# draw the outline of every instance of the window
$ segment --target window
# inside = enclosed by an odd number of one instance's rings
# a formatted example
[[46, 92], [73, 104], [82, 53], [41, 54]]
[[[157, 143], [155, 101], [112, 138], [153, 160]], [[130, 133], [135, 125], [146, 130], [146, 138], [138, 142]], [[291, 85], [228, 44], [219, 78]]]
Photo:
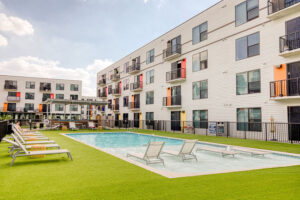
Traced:
[[42, 97], [42, 101], [46, 101], [46, 100], [51, 98], [51, 94], [45, 93], [44, 93]]
[[28, 111], [33, 111], [34, 109], [34, 104], [32, 103], [25, 103], [25, 110]]
[[150, 63], [154, 62], [154, 49], [151, 50], [146, 53], [146, 64], [150, 64]]
[[28, 100], [34, 100], [34, 98], [35, 94], [33, 93], [25, 93], [25, 99]]
[[47, 83], [41, 82], [40, 85], [40, 91], [51, 91], [51, 83]]
[[237, 74], [236, 77], [236, 94], [239, 95], [245, 94], [260, 93], [261, 82], [260, 81], [260, 70], [253, 70], [255, 71], [251, 71]]
[[239, 60], [254, 56], [261, 54], [260, 53], [260, 37], [259, 32], [243, 37], [236, 40], [236, 60]]
[[126, 75], [129, 71], [129, 62], [126, 62], [124, 65], [124, 69], [123, 70]]
[[257, 0], [248, 0], [246, 1], [241, 3], [235, 7], [235, 20], [236, 26], [238, 26], [254, 19], [258, 17], [259, 15], [259, 1]]
[[56, 99], [64, 99], [64, 94], [56, 94]]
[[55, 111], [64, 111], [64, 105], [62, 104], [55, 104]]
[[71, 84], [70, 86], [70, 90], [73, 91], [79, 91], [79, 85], [77, 84]]
[[108, 109], [112, 109], [112, 100], [110, 98], [108, 101]]
[[149, 105], [150, 104], [154, 104], [154, 91], [148, 91], [150, 92], [146, 92], [146, 104]]
[[194, 128], [203, 128], [207, 129], [208, 127], [208, 111], [206, 110], [194, 110], [193, 113], [193, 122]]
[[146, 112], [146, 119], [147, 121], [152, 120], [153, 122], [154, 118], [154, 112]]
[[194, 101], [196, 99], [204, 99], [208, 98], [208, 81], [206, 80], [202, 81], [196, 82], [193, 83], [193, 97]]
[[147, 72], [146, 73], [146, 83], [147, 85], [153, 83], [154, 83], [154, 70], [154, 69]]
[[112, 94], [112, 85], [109, 85], [108, 88], [108, 94]]
[[78, 100], [78, 95], [70, 95], [70, 100]]
[[64, 84], [60, 83], [57, 83], [56, 86], [56, 90], [64, 90]]
[[78, 111], [78, 105], [70, 105], [70, 111]]
[[4, 88], [7, 89], [17, 89], [17, 81], [7, 80], [5, 80], [5, 84]]
[[201, 52], [197, 54], [193, 55], [192, 60], [192, 68], [193, 72], [195, 72], [201, 70], [206, 69], [208, 64], [208, 52], [206, 51], [202, 51], [204, 52]]
[[126, 96], [124, 97], [123, 98], [123, 107], [128, 107], [129, 102], [129, 98], [130, 97]]
[[237, 111], [237, 130], [242, 131], [255, 131], [259, 132], [262, 131], [261, 118], [261, 108], [238, 108]]
[[192, 33], [192, 43], [193, 45], [198, 43], [207, 39], [207, 22], [205, 22], [198, 26], [193, 28]]
[[129, 79], [125, 79], [124, 81], [123, 79], [123, 90], [125, 91], [129, 89]]
[[26, 89], [35, 89], [35, 82], [27, 81], [26, 82]]

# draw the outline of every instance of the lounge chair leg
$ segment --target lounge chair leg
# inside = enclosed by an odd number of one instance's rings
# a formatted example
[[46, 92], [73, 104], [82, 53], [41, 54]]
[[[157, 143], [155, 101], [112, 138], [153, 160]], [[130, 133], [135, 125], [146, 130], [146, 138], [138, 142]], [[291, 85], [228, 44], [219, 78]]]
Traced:
[[15, 154], [13, 157], [12, 163], [11, 161], [11, 165], [12, 167], [16, 158]]
[[69, 158], [73, 161], [73, 159], [71, 155], [71, 153], [67, 153]]

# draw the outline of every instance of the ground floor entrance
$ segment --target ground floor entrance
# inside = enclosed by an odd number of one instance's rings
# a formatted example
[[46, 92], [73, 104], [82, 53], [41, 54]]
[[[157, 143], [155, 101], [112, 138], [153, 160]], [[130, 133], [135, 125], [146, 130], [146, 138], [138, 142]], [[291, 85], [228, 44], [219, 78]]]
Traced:
[[300, 141], [300, 106], [295, 106], [297, 107], [288, 107], [288, 113], [289, 131], [289, 140], [293, 140]]

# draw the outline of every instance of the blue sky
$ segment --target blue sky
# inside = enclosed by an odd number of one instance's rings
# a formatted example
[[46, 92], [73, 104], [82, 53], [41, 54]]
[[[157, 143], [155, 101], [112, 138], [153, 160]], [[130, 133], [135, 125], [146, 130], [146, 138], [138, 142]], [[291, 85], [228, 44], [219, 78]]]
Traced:
[[[217, 2], [218, 0], [109, 0], [0, 0], [0, 19], [6, 20], [10, 22], [10, 26], [0, 21], [0, 68], [9, 66], [10, 68], [17, 64], [18, 66], [16, 70], [21, 70], [23, 74], [27, 75], [74, 79], [82, 79], [85, 88], [84, 95], [95, 95], [96, 75], [97, 71], [135, 50]], [[14, 70], [8, 70], [0, 73], [12, 74]], [[22, 62], [27, 64], [27, 71], [22, 68]], [[51, 69], [58, 70], [57, 73], [50, 73]], [[83, 73], [84, 75], [74, 75], [75, 72]], [[73, 71], [73, 76], [66, 74]], [[29, 70], [31, 65], [34, 70]]]

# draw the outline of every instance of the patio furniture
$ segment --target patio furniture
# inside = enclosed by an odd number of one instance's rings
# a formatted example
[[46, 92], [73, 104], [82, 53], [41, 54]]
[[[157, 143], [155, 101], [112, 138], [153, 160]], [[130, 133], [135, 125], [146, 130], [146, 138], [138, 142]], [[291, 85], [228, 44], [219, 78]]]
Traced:
[[238, 147], [233, 147], [230, 149], [237, 151], [241, 151], [246, 153], [250, 153], [252, 157], [253, 156], [263, 156], [267, 154], [269, 154], [269, 152], [262, 151], [249, 149], [248, 148]]
[[237, 152], [233, 151], [227, 149], [227, 150], [220, 149], [218, 148], [209, 147], [201, 146], [203, 147], [198, 147], [196, 151], [206, 151], [218, 153], [221, 153], [222, 157], [230, 155], [234, 157]]
[[73, 122], [69, 122], [69, 129], [73, 131], [78, 130], [80, 130], [75, 126], [77, 125]]
[[163, 147], [165, 143], [166, 142], [150, 142], [148, 145], [146, 150], [145, 153], [129, 153], [128, 152], [127, 157], [134, 157], [145, 161], [147, 165], [149, 164], [162, 163], [164, 166], [164, 160], [160, 158], [160, 154]]
[[96, 124], [92, 121], [89, 121], [88, 124], [89, 129], [95, 130], [98, 128], [94, 125]]
[[179, 157], [183, 160], [182, 161], [191, 159], [195, 159], [197, 162], [197, 157], [193, 154], [193, 150], [197, 142], [197, 140], [185, 140], [184, 143], [181, 148], [180, 151], [164, 150], [161, 152], [164, 153]]

